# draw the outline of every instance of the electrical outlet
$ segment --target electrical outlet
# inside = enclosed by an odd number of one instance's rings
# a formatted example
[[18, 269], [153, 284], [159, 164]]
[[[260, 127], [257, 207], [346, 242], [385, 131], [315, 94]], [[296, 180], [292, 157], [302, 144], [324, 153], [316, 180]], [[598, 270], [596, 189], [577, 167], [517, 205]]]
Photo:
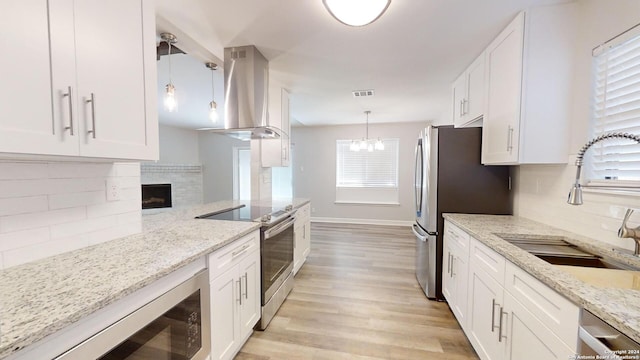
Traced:
[[106, 197], [107, 201], [115, 201], [120, 200], [120, 187], [118, 181], [115, 179], [110, 178], [106, 180]]
[[311, 209], [312, 214], [313, 212], [314, 214], [316, 210], [313, 206]]

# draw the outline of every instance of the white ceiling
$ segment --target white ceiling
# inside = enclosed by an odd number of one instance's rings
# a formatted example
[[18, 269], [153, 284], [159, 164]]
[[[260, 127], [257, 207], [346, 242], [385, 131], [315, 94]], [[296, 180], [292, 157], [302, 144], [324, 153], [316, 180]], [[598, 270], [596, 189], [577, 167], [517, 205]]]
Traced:
[[[255, 44], [269, 61], [271, 81], [282, 83], [291, 93], [291, 114], [294, 120], [303, 125], [349, 124], [365, 122], [364, 110], [371, 110], [370, 122], [377, 123], [427, 121], [448, 122], [450, 102], [450, 84], [519, 11], [528, 7], [563, 2], [567, 0], [393, 0], [386, 13], [374, 23], [360, 28], [348, 27], [333, 19], [323, 6], [321, 0], [281, 0], [277, 1], [255, 0], [185, 0], [178, 2], [170, 0], [157, 0], [159, 14], [188, 27], [181, 29], [204, 41], [202, 45], [221, 59], [223, 47]], [[167, 116], [161, 112], [161, 123], [192, 128], [210, 126], [205, 114], [192, 121], [185, 120], [186, 114]], [[210, 71], [201, 65], [206, 82], [198, 93], [205, 94], [201, 102], [208, 106], [211, 89]], [[350, 91], [357, 89], [375, 89], [375, 97], [356, 100]], [[217, 70], [216, 101], [222, 103], [222, 70]], [[163, 66], [159, 66], [159, 82], [163, 85]], [[182, 105], [182, 113], [188, 110]]]

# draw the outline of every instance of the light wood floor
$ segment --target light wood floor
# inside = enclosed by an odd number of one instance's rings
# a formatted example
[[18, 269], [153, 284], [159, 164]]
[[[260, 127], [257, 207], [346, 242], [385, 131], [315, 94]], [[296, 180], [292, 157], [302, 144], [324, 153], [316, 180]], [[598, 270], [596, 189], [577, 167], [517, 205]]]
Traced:
[[242, 360], [327, 359], [478, 359], [445, 302], [428, 301], [415, 281], [414, 268], [415, 239], [408, 227], [348, 225], [313, 223], [311, 233], [311, 253], [295, 279], [295, 286], [265, 332], [256, 331], [234, 359]]

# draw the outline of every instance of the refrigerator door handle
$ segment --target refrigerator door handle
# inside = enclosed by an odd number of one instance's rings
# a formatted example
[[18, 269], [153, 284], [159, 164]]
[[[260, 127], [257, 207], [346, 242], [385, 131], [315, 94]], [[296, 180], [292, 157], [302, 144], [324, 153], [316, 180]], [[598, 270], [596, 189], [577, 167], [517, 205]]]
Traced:
[[417, 224], [412, 224], [412, 230], [415, 236], [419, 239], [424, 242], [426, 242], [427, 238], [431, 236], [437, 236], [437, 232], [430, 232], [425, 230], [424, 233], [426, 234], [422, 234], [422, 232]]
[[421, 241], [426, 242], [427, 238], [428, 238], [428, 234], [424, 235], [421, 234], [418, 229], [418, 225], [417, 224], [413, 224], [412, 226], [412, 230], [415, 236]]

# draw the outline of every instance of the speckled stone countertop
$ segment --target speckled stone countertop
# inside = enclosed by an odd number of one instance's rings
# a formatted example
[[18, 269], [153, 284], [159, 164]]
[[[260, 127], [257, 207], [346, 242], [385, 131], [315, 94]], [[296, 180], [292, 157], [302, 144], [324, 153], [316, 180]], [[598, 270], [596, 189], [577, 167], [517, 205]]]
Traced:
[[511, 216], [456, 214], [444, 214], [445, 218], [500, 254], [510, 261], [583, 308], [591, 312], [636, 341], [640, 343], [640, 292], [637, 290], [595, 286], [582, 281], [568, 272], [562, 270], [562, 266], [555, 266], [505, 241], [495, 234], [515, 234], [533, 237], [537, 235], [548, 235], [561, 237], [565, 240], [592, 252], [610, 257], [620, 262], [635, 266], [640, 268], [640, 259], [633, 257], [629, 253], [592, 239], [523, 218]]
[[20, 349], [60, 330], [88, 315], [148, 285], [166, 275], [218, 249], [259, 228], [259, 222], [212, 221], [196, 220], [194, 216], [227, 208], [236, 203], [229, 201], [223, 201], [180, 210], [143, 216], [143, 233], [118, 239], [0, 271], [0, 360]]

